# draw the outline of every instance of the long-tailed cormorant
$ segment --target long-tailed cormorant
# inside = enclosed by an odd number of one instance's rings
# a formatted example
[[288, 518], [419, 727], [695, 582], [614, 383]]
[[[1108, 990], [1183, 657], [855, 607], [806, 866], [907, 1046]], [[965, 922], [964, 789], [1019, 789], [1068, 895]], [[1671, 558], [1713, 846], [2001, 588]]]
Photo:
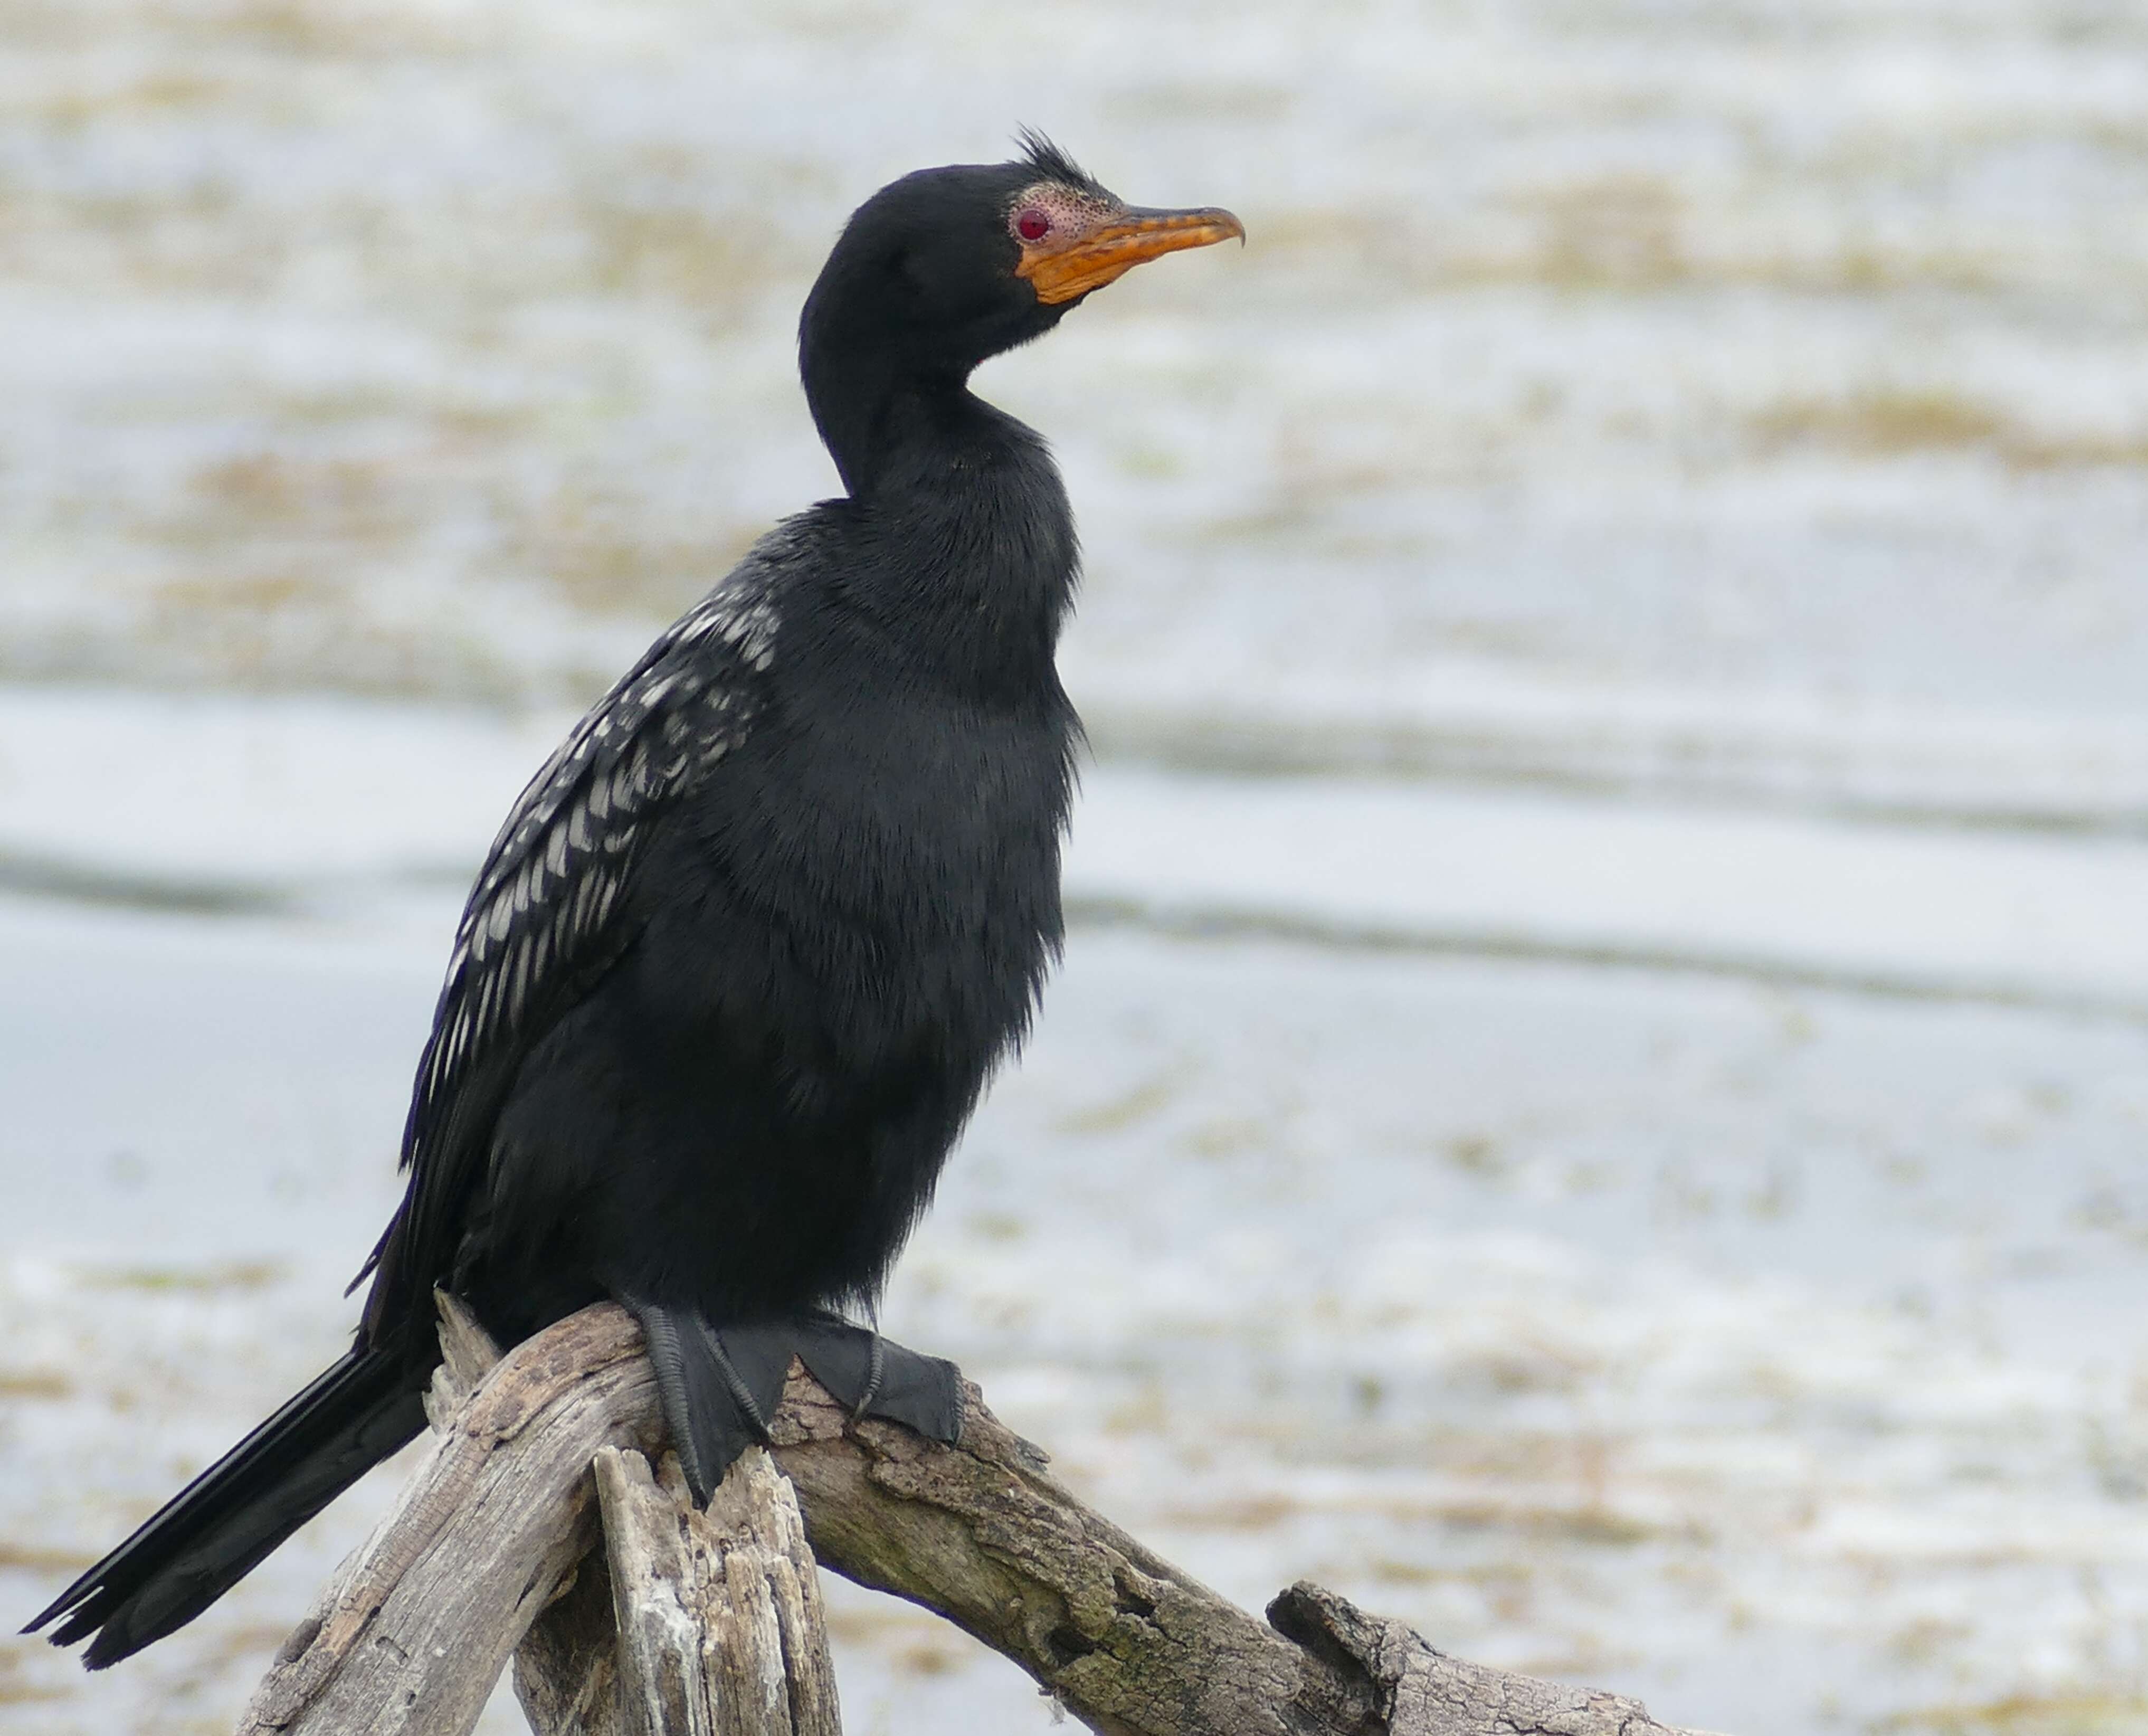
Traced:
[[454, 1291], [505, 1344], [609, 1296], [644, 1326], [671, 1439], [700, 1499], [770, 1413], [794, 1350], [844, 1401], [949, 1439], [960, 1430], [960, 1382], [951, 1365], [898, 1349], [841, 1316], [876, 1295], [992, 1069], [1025, 1032], [1061, 937], [1060, 855], [1079, 728], [1053, 665], [1077, 569], [1077, 533], [1045, 442], [967, 389], [977, 364], [1051, 329], [1070, 308], [1143, 260], [1244, 233], [1227, 211], [1132, 209], [1034, 135], [1016, 162], [918, 171], [876, 193], [850, 219], [804, 306], [799, 356], [807, 402], [847, 492], [782, 523], [669, 630], [583, 720], [524, 792], [493, 845], [462, 917], [403, 1135], [407, 1192], [366, 1267], [373, 1282], [352, 1348], [35, 1618], [104, 1667], [188, 1622], [371, 1466], [416, 1436], [437, 1350], [433, 1290]]

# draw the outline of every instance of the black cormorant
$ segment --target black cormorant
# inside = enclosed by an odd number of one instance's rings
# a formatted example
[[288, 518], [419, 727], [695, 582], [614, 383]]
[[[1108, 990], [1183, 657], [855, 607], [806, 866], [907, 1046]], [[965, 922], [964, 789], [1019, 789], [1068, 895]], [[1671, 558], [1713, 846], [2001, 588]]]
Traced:
[[437, 1349], [434, 1287], [460, 1295], [504, 1344], [609, 1296], [644, 1325], [671, 1440], [699, 1499], [769, 1416], [795, 1350], [844, 1401], [949, 1439], [960, 1430], [960, 1382], [951, 1365], [898, 1349], [841, 1315], [875, 1296], [992, 1069], [1025, 1032], [1061, 937], [1060, 853], [1080, 726], [1055, 674], [1054, 648], [1077, 578], [1077, 533], [1045, 442], [967, 389], [981, 362], [1049, 331], [1072, 305], [1144, 260], [1244, 233], [1227, 211], [1131, 209], [1043, 139], [1011, 163], [921, 170], [882, 188], [850, 219], [804, 306], [799, 358], [807, 402], [847, 492], [779, 524], [590, 711], [523, 793], [493, 845], [462, 917], [403, 1135], [406, 1194], [366, 1267], [373, 1282], [352, 1349], [38, 1616], [97, 1668], [130, 1654], [196, 1616], [365, 1470], [415, 1437]]

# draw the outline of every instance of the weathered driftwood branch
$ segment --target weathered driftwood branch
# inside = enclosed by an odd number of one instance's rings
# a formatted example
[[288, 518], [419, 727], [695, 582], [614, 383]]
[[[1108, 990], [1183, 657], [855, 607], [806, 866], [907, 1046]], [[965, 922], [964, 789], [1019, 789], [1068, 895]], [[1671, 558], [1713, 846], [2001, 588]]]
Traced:
[[[811, 1549], [824, 1566], [935, 1610], [1013, 1660], [1092, 1730], [1135, 1736], [1677, 1736], [1634, 1701], [1517, 1677], [1443, 1656], [1403, 1625], [1370, 1617], [1317, 1586], [1295, 1585], [1272, 1603], [1264, 1623], [1186, 1576], [1092, 1511], [1043, 1473], [1043, 1456], [993, 1419], [974, 1391], [961, 1443], [943, 1448], [891, 1423], [856, 1422], [795, 1364], [775, 1428], [774, 1460], [795, 1488]], [[635, 1565], [605, 1558], [595, 1512], [600, 1478], [638, 1500], [640, 1489], [625, 1453], [590, 1474], [602, 1449], [653, 1450], [662, 1426], [638, 1330], [625, 1312], [608, 1305], [587, 1310], [514, 1350], [460, 1405], [398, 1505], [279, 1654], [239, 1729], [315, 1736], [367, 1731], [464, 1736], [517, 1645], [517, 1688], [540, 1733], [649, 1731], [650, 1682], [680, 1669], [616, 1642], [613, 1584]], [[767, 1682], [771, 1655], [784, 1658], [793, 1729], [806, 1736], [826, 1679], [776, 1615], [774, 1651], [726, 1668], [734, 1681]], [[451, 1326], [436, 1420], [460, 1397], [483, 1351]]]
[[[660, 1431], [653, 1377], [633, 1332], [586, 1315], [519, 1345], [454, 1412], [395, 1505], [289, 1638], [240, 1718], [240, 1736], [270, 1732], [467, 1733], [524, 1634], [599, 1540], [590, 1463], [604, 1446], [654, 1447]], [[436, 1425], [457, 1397], [454, 1369], [471, 1357], [468, 1328], [452, 1320], [442, 1335], [451, 1355], [431, 1407]]]
[[841, 1736], [835, 1678], [828, 1653], [816, 1568], [791, 1486], [760, 1448], [745, 1453], [712, 1495], [705, 1510], [695, 1510], [675, 1457], [666, 1454], [660, 1478], [640, 1454], [604, 1448], [595, 1460], [616, 1623], [619, 1718], [632, 1736]]

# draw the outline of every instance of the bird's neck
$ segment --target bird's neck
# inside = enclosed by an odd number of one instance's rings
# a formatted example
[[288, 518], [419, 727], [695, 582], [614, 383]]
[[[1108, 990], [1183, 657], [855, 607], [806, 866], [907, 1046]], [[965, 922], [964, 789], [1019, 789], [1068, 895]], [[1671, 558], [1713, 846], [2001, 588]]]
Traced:
[[826, 418], [821, 426], [851, 491], [851, 505], [872, 554], [859, 573], [853, 600], [888, 623], [966, 687], [1013, 693], [1056, 688], [1051, 660], [1078, 572], [1078, 544], [1063, 484], [1045, 443], [1032, 429], [973, 395], [962, 381], [946, 380], [898, 384], [881, 395], [857, 445], [843, 446]]

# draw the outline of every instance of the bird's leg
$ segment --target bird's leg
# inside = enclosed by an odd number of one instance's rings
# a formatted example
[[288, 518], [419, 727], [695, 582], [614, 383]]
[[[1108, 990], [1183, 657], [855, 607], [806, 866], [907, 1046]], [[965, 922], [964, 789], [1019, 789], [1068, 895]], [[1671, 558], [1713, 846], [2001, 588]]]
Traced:
[[955, 1364], [892, 1343], [871, 1330], [824, 1311], [717, 1328], [695, 1310], [622, 1298], [643, 1327], [668, 1433], [697, 1504], [704, 1505], [730, 1465], [748, 1445], [769, 1442], [769, 1420], [775, 1415], [794, 1354], [854, 1417], [893, 1420], [944, 1444], [960, 1439], [965, 1407], [961, 1376]]
[[705, 1317], [694, 1310], [621, 1298], [643, 1327], [668, 1434], [696, 1503], [703, 1507], [730, 1466], [747, 1446], [768, 1441], [767, 1422], [780, 1402], [790, 1360], [787, 1351], [771, 1367], [770, 1357], [751, 1354], [760, 1345], [728, 1346]]

